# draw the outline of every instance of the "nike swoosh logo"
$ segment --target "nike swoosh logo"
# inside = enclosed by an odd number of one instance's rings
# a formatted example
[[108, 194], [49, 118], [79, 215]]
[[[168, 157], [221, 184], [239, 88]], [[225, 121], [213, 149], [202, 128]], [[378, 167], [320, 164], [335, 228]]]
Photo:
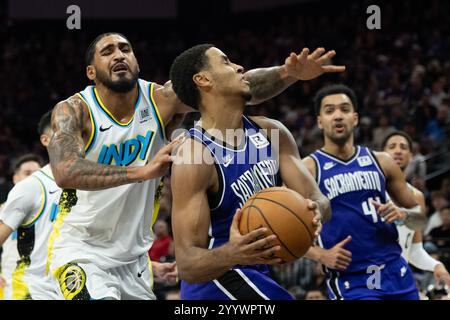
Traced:
[[142, 275], [147, 269], [147, 267], [144, 268], [144, 269], [139, 272], [138, 272], [137, 276], [140, 278]]
[[60, 190], [56, 190], [52, 191], [49, 191], [50, 194], [53, 194], [59, 191]]
[[103, 128], [101, 125], [99, 129], [101, 133], [102, 132], [109, 130], [112, 126], [112, 125], [106, 128]]

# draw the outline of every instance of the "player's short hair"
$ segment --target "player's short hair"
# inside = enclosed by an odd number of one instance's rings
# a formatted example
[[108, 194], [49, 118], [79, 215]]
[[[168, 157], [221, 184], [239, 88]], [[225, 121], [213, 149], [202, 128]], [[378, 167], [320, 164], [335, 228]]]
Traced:
[[385, 137], [382, 143], [382, 150], [384, 150], [386, 146], [389, 139], [394, 136], [400, 136], [404, 137], [407, 141], [410, 153], [413, 149], [413, 143], [411, 138], [407, 133], [403, 131], [398, 130], [390, 133]]
[[347, 95], [350, 99], [352, 103], [354, 111], [356, 112], [358, 108], [357, 98], [355, 92], [349, 87], [343, 84], [332, 84], [334, 85], [329, 85], [322, 88], [317, 92], [314, 98], [314, 106], [316, 115], [320, 115], [321, 103], [324, 97], [335, 94], [343, 94]]
[[200, 93], [192, 78], [195, 74], [209, 66], [208, 59], [205, 52], [210, 48], [215, 46], [211, 44], [199, 44], [185, 51], [175, 58], [170, 70], [170, 78], [172, 82], [173, 89], [181, 101], [185, 104], [198, 110], [198, 108], [200, 101]]
[[22, 156], [16, 160], [13, 166], [13, 173], [16, 174], [20, 169], [21, 165], [27, 162], [37, 162], [41, 167], [43, 164], [43, 159], [39, 155], [31, 153], [30, 153]]
[[91, 43], [90, 43], [86, 51], [85, 58], [86, 66], [91, 65], [94, 57], [96, 48], [96, 44], [102, 39], [105, 37], [112, 35], [118, 35], [128, 40], [123, 34], [116, 32], [109, 32], [98, 35]]
[[44, 134], [47, 130], [51, 128], [51, 118], [53, 109], [52, 109], [48, 111], [43, 115], [42, 116], [39, 121], [37, 130], [39, 135], [40, 135]]

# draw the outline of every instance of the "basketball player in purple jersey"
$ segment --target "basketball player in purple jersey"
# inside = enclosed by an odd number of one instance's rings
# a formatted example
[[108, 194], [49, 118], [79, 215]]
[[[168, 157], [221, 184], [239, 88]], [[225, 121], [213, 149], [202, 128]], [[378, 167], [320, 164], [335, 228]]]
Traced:
[[[238, 299], [249, 300], [272, 299], [292, 299], [291, 295], [269, 276], [268, 264], [281, 263], [280, 259], [273, 256], [281, 247], [272, 245], [275, 235], [267, 236], [263, 227], [242, 236], [238, 229], [241, 212], [235, 213], [256, 191], [277, 185], [278, 170], [285, 185], [307, 198], [309, 208], [315, 211], [315, 222], [319, 230], [321, 214], [327, 220], [330, 214], [328, 201], [320, 192], [313, 178], [302, 164], [294, 138], [280, 122], [262, 117], [247, 117], [243, 115], [246, 102], [251, 98], [249, 83], [244, 79], [242, 67], [231, 62], [223, 52], [211, 45], [200, 45], [187, 50], [177, 57], [172, 66], [170, 75], [174, 90], [182, 102], [199, 110], [202, 118], [189, 132], [190, 139], [181, 145], [172, 169], [173, 210], [172, 216], [176, 255], [181, 285], [181, 299]], [[279, 132], [279, 145], [270, 140], [274, 131]], [[227, 136], [226, 131], [233, 131], [233, 137]]]
[[[327, 282], [330, 298], [338, 300], [347, 299], [419, 299], [414, 279], [406, 261], [402, 258], [395, 221], [402, 221], [411, 229], [420, 229], [423, 221], [419, 206], [407, 185], [400, 169], [393, 159], [386, 153], [376, 153], [365, 147], [354, 145], [353, 130], [358, 122], [357, 103], [354, 91], [343, 85], [333, 85], [322, 89], [316, 94], [315, 103], [318, 125], [324, 134], [324, 147], [304, 159], [305, 165], [316, 179], [323, 194], [327, 196], [331, 203], [333, 218], [324, 225], [318, 240], [320, 247], [312, 247], [306, 256], [323, 263], [327, 251], [338, 248], [339, 258], [335, 265], [328, 265], [327, 272], [328, 277]], [[386, 189], [397, 204], [410, 209], [408, 215], [403, 212], [389, 210], [386, 201]]]

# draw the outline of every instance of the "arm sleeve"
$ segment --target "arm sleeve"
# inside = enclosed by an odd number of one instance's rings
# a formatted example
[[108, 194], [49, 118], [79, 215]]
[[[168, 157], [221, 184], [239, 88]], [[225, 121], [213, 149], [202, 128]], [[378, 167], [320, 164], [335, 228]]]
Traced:
[[37, 213], [37, 211], [41, 205], [43, 198], [42, 187], [37, 179], [31, 176], [20, 182], [9, 192], [6, 203], [0, 213], [0, 220], [14, 230], [15, 230], [29, 217]]
[[427, 271], [434, 272], [434, 268], [441, 262], [438, 261], [433, 258], [424, 250], [422, 242], [416, 242], [418, 243], [413, 243], [410, 250], [409, 262], [416, 267], [422, 270]]

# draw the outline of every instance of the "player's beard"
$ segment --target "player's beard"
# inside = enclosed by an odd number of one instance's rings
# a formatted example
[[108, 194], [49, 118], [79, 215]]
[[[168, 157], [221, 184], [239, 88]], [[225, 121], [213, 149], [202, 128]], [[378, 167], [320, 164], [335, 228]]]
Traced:
[[340, 135], [334, 135], [336, 134], [332, 133], [326, 136], [333, 142], [333, 143], [339, 146], [342, 146], [346, 144], [352, 137], [353, 130], [350, 130]]
[[119, 79], [114, 81], [109, 77], [107, 73], [97, 69], [96, 72], [96, 77], [99, 82], [112, 91], [119, 93], [126, 93], [131, 91], [134, 87], [138, 80], [139, 74], [139, 70], [130, 70], [131, 78], [128, 78], [124, 76], [119, 78]]

